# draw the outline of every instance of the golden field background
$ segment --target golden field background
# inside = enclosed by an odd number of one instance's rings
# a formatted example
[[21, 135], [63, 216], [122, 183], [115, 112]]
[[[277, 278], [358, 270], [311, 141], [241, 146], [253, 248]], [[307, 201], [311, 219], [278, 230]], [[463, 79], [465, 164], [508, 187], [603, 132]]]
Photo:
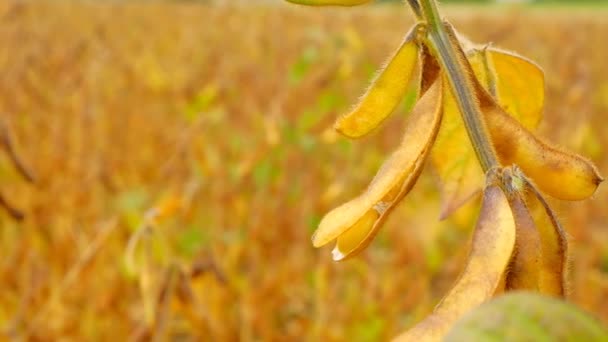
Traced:
[[[373, 136], [352, 142], [331, 132], [332, 121], [357, 99], [380, 64], [394, 51], [413, 22], [406, 6], [376, 6], [353, 9], [314, 9], [292, 6], [203, 5], [194, 3], [122, 3], [5, 1], [0, 4], [0, 122], [8, 126], [17, 151], [36, 179], [28, 184], [12, 165], [8, 151], [0, 151], [0, 194], [25, 216], [19, 221], [0, 208], [0, 339], [65, 340], [201, 340], [206, 341], [385, 340], [410, 326], [429, 312], [449, 287], [462, 266], [478, 205], [475, 200], [446, 221], [438, 221], [440, 200], [432, 169], [428, 166], [413, 191], [396, 210], [372, 245], [358, 257], [344, 263], [332, 263], [328, 247], [314, 251], [309, 238], [324, 213], [363, 190], [384, 158], [399, 141], [407, 103]], [[458, 29], [473, 40], [511, 49], [537, 61], [547, 72], [547, 103], [541, 133], [550, 140], [592, 158], [604, 175], [608, 174], [607, 140], [608, 86], [608, 22], [605, 9], [497, 8], [448, 7], [446, 13]], [[608, 324], [608, 189], [602, 184], [593, 199], [579, 203], [555, 203], [571, 239], [571, 300]]]

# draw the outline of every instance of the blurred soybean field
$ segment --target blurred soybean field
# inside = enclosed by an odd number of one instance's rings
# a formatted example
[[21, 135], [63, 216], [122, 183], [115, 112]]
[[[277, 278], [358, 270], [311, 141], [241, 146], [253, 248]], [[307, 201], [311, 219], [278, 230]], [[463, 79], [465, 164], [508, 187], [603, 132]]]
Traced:
[[[13, 164], [7, 147], [0, 152], [0, 193], [5, 202], [0, 209], [0, 340], [121, 340], [284, 341], [288, 340], [363, 341], [387, 340], [428, 314], [457, 276], [466, 256], [469, 237], [478, 209], [478, 198], [446, 220], [438, 221], [440, 200], [432, 170], [426, 172], [406, 200], [398, 207], [368, 251], [345, 263], [332, 263], [328, 248], [313, 250], [309, 238], [324, 213], [363, 190], [385, 157], [398, 144], [411, 99], [407, 99], [381, 130], [357, 142], [344, 139], [331, 130], [334, 118], [351, 107], [377, 69], [396, 48], [414, 19], [406, 6], [367, 6], [350, 9], [313, 9], [279, 3], [181, 2], [10, 1], [0, 2], [0, 121], [7, 128], [13, 147], [36, 181], [25, 181]], [[604, 175], [608, 169], [608, 46], [608, 9], [592, 7], [568, 10], [553, 6], [446, 6], [446, 13], [461, 32], [473, 40], [511, 49], [537, 61], [547, 73], [547, 105], [540, 133], [552, 141], [593, 158]], [[571, 300], [608, 324], [608, 188], [601, 186], [593, 199], [579, 203], [555, 203], [571, 239]]]

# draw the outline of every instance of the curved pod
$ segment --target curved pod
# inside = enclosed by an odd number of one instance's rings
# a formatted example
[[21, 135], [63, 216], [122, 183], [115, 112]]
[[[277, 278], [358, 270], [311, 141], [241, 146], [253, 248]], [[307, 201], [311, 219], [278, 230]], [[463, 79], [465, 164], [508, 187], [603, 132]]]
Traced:
[[419, 93], [421, 68], [420, 47], [416, 38], [420, 25], [416, 25], [408, 34], [400, 47], [380, 71], [366, 92], [355, 106], [353, 110], [339, 118], [334, 125], [335, 129], [344, 135], [351, 138], [359, 138], [369, 133], [378, 126], [392, 113], [402, 100], [408, 91], [415, 91], [417, 99]]
[[388, 214], [412, 188], [422, 169], [425, 160], [437, 134], [442, 116], [442, 82], [436, 82], [422, 98], [415, 107], [407, 122], [405, 131], [401, 145], [384, 163], [366, 190], [361, 195], [329, 212], [321, 221], [312, 239], [313, 245], [319, 247], [337, 239], [336, 248], [333, 252], [335, 260], [342, 260], [367, 246], [376, 233]]
[[507, 198], [498, 185], [488, 185], [484, 192], [481, 212], [474, 232], [471, 250], [465, 268], [453, 287], [438, 305], [430, 316], [396, 339], [402, 342], [440, 341], [459, 318], [464, 314], [492, 297], [500, 283], [508, 264], [511, 259], [515, 243], [516, 229], [512, 212]]

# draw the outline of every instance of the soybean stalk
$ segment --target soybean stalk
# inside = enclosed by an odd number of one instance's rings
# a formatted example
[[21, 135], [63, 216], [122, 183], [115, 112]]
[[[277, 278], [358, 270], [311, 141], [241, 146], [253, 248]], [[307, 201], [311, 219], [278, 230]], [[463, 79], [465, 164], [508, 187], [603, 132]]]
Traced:
[[500, 166], [491, 142], [480, 107], [476, 100], [474, 86], [470, 81], [463, 65], [464, 61], [458, 56], [458, 52], [451, 41], [445, 25], [439, 14], [435, 0], [407, 0], [417, 18], [425, 22], [427, 27], [427, 45], [435, 56], [442, 68], [446, 73], [447, 80], [454, 95], [462, 116], [465, 127], [481, 166], [484, 171]]

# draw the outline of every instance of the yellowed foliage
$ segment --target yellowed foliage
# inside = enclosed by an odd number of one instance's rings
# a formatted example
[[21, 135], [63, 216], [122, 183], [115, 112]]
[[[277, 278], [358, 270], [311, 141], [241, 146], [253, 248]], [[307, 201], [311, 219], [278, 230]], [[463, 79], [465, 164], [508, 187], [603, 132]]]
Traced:
[[[496, 101], [482, 86], [477, 79], [472, 78], [477, 93], [476, 96], [480, 103], [495, 151], [501, 163], [505, 167], [515, 165], [521, 168], [526, 176], [543, 192], [558, 199], [569, 200], [580, 200], [591, 197], [603, 179], [592, 162], [581, 156], [561, 150], [546, 143], [531, 132], [500, 106]], [[510, 56], [511, 61], [517, 60], [515, 56]], [[529, 105], [534, 107], [534, 98]], [[523, 65], [533, 65], [524, 61]], [[514, 105], [506, 108], [519, 108]], [[525, 93], [525, 88], [519, 90]], [[541, 102], [539, 108], [543, 107]], [[520, 114], [525, 115], [525, 111]]]
[[536, 129], [542, 118], [545, 94], [545, 79], [543, 70], [535, 63], [528, 59], [515, 53], [491, 47], [486, 47], [482, 49], [474, 49], [468, 52], [468, 57], [472, 68], [477, 78], [481, 84], [502, 108], [524, 126], [529, 129]]
[[[483, 49], [470, 51], [467, 58], [475, 75], [483, 86], [509, 114], [521, 122], [526, 127], [535, 128], [542, 117], [542, 109], [544, 102], [544, 76], [542, 70], [534, 63], [518, 55], [489, 47]], [[483, 173], [479, 166], [474, 152], [469, 140], [458, 108], [452, 93], [445, 96], [446, 107], [444, 119], [431, 157], [441, 185], [442, 195], [442, 203], [441, 217], [445, 218], [469, 199], [480, 189], [483, 183]], [[520, 97], [520, 93], [527, 94]]]
[[431, 160], [441, 185], [442, 205], [440, 216], [445, 218], [469, 199], [478, 191], [483, 183], [483, 172], [477, 160], [470, 141], [464, 128], [456, 100], [450, 87], [446, 85], [444, 95], [444, 118], [431, 154]]
[[[602, 179], [594, 165], [583, 157], [558, 150], [534, 136], [527, 128], [535, 128], [542, 116], [542, 109], [544, 102], [544, 78], [542, 70], [534, 63], [515, 54], [489, 48], [485, 48], [471, 53], [469, 57], [470, 64], [464, 63], [471, 68], [478, 80], [472, 80], [480, 88], [479, 81], [484, 89], [478, 88], [478, 96], [486, 116], [486, 122], [495, 148], [501, 163], [505, 166], [516, 164], [535, 182], [542, 191], [559, 199], [578, 200], [591, 196]], [[470, 143], [459, 144], [454, 142], [468, 140], [466, 132], [459, 116], [452, 112], [460, 114], [454, 103], [449, 108], [446, 104], [445, 117], [432, 156], [442, 186], [443, 196], [442, 218], [447, 216], [475, 193], [479, 189], [483, 175], [477, 163]]]
[[[451, 220], [436, 224], [436, 194], [433, 182], [423, 174], [415, 187], [414, 199], [393, 210], [382, 237], [366, 253], [366, 259], [335, 265], [310, 246], [308, 230], [316, 228], [320, 215], [359, 182], [377, 170], [382, 153], [403, 135], [401, 127], [392, 127], [367, 137], [364, 146], [323, 131], [360, 91], [369, 74], [368, 65], [383, 59], [401, 34], [392, 31], [412, 23], [410, 14], [377, 6], [341, 12], [282, 6], [248, 6], [258, 1], [212, 1], [220, 6], [167, 2], [102, 4], [95, 1], [7, 1], [0, 2], [1, 39], [0, 116], [9, 120], [17, 150], [40, 181], [33, 184], [24, 181], [4, 150], [0, 152], [0, 193], [25, 215], [19, 222], [0, 207], [0, 336], [20, 340], [168, 340], [179, 338], [204, 341], [262, 340], [267, 341], [310, 341], [388, 340], [404, 327], [404, 319], [421, 319], [425, 308], [442, 298], [437, 286], [457, 276], [464, 253], [450, 253], [467, 234]], [[505, 44], [532, 56], [545, 68], [552, 102], [543, 125], [553, 138], [590, 156], [604, 169], [608, 154], [568, 140], [573, 131], [588, 126], [580, 135], [596, 137], [598, 146], [608, 146], [608, 97], [605, 34], [608, 23], [600, 13], [584, 10], [566, 21], [560, 10], [495, 12], [490, 19], [498, 29], [521, 24], [531, 30], [500, 31], [479, 29], [479, 12], [458, 13], [460, 28], [482, 40]], [[571, 301], [595, 313], [605, 324], [608, 320], [604, 259], [606, 232], [603, 222], [608, 192], [600, 187], [593, 199], [559, 212], [576, 242], [571, 245]], [[128, 240], [145, 214], [168, 189], [182, 190], [197, 182], [201, 186], [187, 206], [161, 222], [151, 250], [150, 280], [155, 284], [147, 295], [141, 294], [138, 279], [122, 262]], [[181, 303], [182, 309], [152, 305], [156, 313], [144, 314], [143, 298], [158, 298], [169, 262], [191, 267], [197, 278], [180, 281], [175, 291], [160, 292]], [[316, 58], [296, 86], [285, 80], [307, 49], [316, 49]], [[309, 129], [297, 125], [302, 113], [325, 97], [339, 100], [335, 106], [317, 109]], [[350, 28], [360, 36], [361, 48], [351, 47], [343, 31]], [[350, 55], [347, 82], [340, 73], [341, 55]], [[586, 96], [572, 104], [568, 95], [574, 86]], [[139, 244], [134, 260], [137, 271], [143, 256], [143, 244]], [[210, 104], [205, 90], [210, 83], [218, 89]], [[274, 146], [266, 134], [276, 130], [280, 142]], [[146, 325], [147, 315], [157, 317], [155, 326]], [[142, 55], [147, 55], [148, 65], [141, 69]], [[151, 82], [160, 75], [161, 83]]]
[[163, 197], [155, 204], [153, 208], [149, 209], [147, 213], [147, 218], [155, 223], [159, 223], [166, 219], [171, 217], [177, 215], [184, 206], [184, 198], [178, 194], [171, 193], [173, 194], [168, 194]]

